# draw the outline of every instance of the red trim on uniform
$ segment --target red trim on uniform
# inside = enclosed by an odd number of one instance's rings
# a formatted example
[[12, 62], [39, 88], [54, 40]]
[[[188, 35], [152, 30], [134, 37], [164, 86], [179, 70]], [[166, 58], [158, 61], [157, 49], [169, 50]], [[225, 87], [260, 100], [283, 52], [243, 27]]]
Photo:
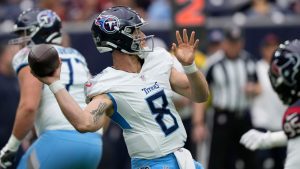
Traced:
[[296, 113], [300, 114], [300, 106], [295, 106], [293, 107], [289, 107], [286, 112], [285, 112], [283, 117], [282, 119], [282, 123], [283, 125], [285, 121], [287, 116], [291, 114]]

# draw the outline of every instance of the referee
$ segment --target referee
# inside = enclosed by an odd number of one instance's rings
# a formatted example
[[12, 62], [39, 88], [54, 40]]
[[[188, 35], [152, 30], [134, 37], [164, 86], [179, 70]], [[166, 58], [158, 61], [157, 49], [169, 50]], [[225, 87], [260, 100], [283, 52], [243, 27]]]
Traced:
[[219, 52], [217, 57], [219, 59], [207, 67], [207, 72], [206, 77], [209, 84], [212, 96], [212, 106], [214, 110], [213, 126], [212, 133], [208, 169], [251, 169], [255, 168], [254, 163], [254, 153], [247, 150], [241, 145], [239, 144], [239, 140], [242, 134], [252, 128], [251, 120], [249, 110], [249, 104], [251, 103], [251, 99], [260, 92], [260, 88], [257, 82], [257, 78], [255, 64], [250, 54], [243, 50], [244, 42], [241, 29], [236, 27], [225, 30], [225, 38], [223, 45], [222, 52]]

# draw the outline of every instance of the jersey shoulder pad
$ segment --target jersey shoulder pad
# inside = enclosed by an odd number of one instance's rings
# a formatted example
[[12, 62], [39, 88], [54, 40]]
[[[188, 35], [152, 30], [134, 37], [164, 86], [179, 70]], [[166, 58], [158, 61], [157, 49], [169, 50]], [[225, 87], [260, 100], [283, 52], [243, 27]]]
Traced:
[[112, 85], [113, 87], [112, 80], [114, 77], [110, 69], [112, 68], [107, 68], [103, 70], [103, 71], [87, 81], [85, 84], [84, 89], [86, 97], [86, 103], [89, 103], [93, 97], [94, 97], [101, 94], [109, 92], [109, 88], [110, 89]]
[[172, 59], [173, 57], [170, 52], [169, 52], [165, 49], [161, 47], [155, 47], [154, 50], [153, 54], [158, 58], [162, 59], [163, 60], [167, 60], [171, 61], [174, 59]]
[[162, 67], [169, 66], [173, 66], [174, 59], [172, 55], [167, 51], [163, 48], [159, 47], [155, 47], [152, 53], [151, 51], [145, 61], [146, 62], [154, 66], [164, 66]]
[[75, 61], [80, 63], [86, 66], [87, 66], [87, 63], [83, 55], [77, 50], [73, 48], [69, 47], [65, 47], [57, 45], [53, 45], [57, 51], [59, 55], [60, 58], [70, 58], [70, 54], [75, 60]]
[[12, 64], [14, 71], [18, 74], [19, 71], [24, 67], [28, 65], [28, 55], [30, 51], [31, 50], [27, 47], [26, 47], [24, 48], [23, 48], [18, 52], [14, 55], [12, 62]]
[[300, 106], [298, 105], [291, 105], [286, 111], [283, 117], [282, 124], [283, 129], [289, 140], [290, 139], [300, 136]]

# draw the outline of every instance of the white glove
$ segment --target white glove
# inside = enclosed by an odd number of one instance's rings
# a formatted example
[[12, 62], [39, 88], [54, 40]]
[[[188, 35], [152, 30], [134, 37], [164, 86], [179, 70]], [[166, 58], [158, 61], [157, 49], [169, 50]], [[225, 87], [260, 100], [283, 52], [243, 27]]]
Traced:
[[8, 142], [2, 149], [0, 152], [0, 166], [5, 169], [11, 166], [14, 160], [15, 160], [15, 156], [21, 142], [13, 135], [12, 134]]
[[287, 138], [283, 131], [275, 132], [269, 132], [269, 131], [265, 133], [258, 131], [254, 129], [252, 129], [247, 132], [241, 137], [240, 142], [242, 144], [247, 148], [253, 151], [253, 150], [262, 149], [267, 149], [269, 148], [283, 146], [287, 144]]

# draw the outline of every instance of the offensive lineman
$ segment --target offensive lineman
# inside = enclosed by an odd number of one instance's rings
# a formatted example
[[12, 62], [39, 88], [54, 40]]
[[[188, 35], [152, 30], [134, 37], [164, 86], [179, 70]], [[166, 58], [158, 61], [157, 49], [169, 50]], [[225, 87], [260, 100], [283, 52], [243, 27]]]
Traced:
[[299, 169], [300, 163], [300, 118], [300, 58], [300, 40], [294, 40], [292, 41], [287, 41], [283, 44], [281, 44], [274, 54], [271, 63], [270, 70], [269, 74], [272, 86], [284, 104], [289, 105], [283, 117], [282, 124], [283, 131], [273, 132], [268, 132], [264, 133], [253, 129], [249, 131], [243, 135], [240, 141], [246, 147], [252, 150], [261, 149], [265, 149], [274, 147], [278, 147], [282, 146], [287, 145], [287, 155], [285, 164], [284, 169]]
[[161, 48], [155, 48], [152, 53], [153, 48], [145, 45], [145, 41], [152, 38], [154, 36], [145, 36], [140, 29], [144, 24], [143, 19], [134, 11], [127, 7], [118, 6], [103, 11], [94, 21], [92, 28], [92, 32], [97, 48], [101, 53], [111, 51], [113, 60], [113, 67], [108, 67], [86, 84], [87, 101], [88, 105], [83, 109], [74, 101], [60, 81], [60, 69], [58, 68], [53, 76], [38, 78], [47, 85], [54, 94], [64, 114], [77, 130], [84, 132], [97, 131], [103, 124], [103, 120], [107, 115], [123, 129], [123, 133], [129, 153], [132, 159], [131, 164], [133, 169], [149, 168], [154, 169], [160, 169], [164, 168], [175, 169], [202, 169], [201, 164], [193, 160], [189, 151], [182, 148], [186, 139], [186, 133], [181, 120], [176, 110], [172, 101], [172, 90], [189, 98], [197, 102], [202, 102], [206, 101], [209, 94], [207, 83], [204, 77], [197, 69], [194, 63], [194, 51], [198, 46], [199, 40], [195, 40], [195, 33], [194, 31], [188, 39], [187, 31], [183, 29], [183, 40], [177, 30], [176, 35], [178, 43], [178, 48], [174, 43], [172, 47], [176, 57], [183, 66], [186, 74], [178, 72], [174, 67], [174, 59], [167, 51]]
[[[100, 133], [90, 133], [82, 134], [77, 131], [73, 127], [62, 114], [60, 108], [55, 99], [48, 86], [44, 85], [35, 78], [30, 72], [30, 68], [28, 64], [29, 47], [24, 47], [13, 57], [13, 67], [18, 76], [21, 91], [21, 95], [12, 134], [5, 147], [2, 148], [0, 156], [0, 163], [1, 167], [6, 168], [10, 166], [14, 160], [14, 156], [22, 140], [32, 128], [34, 125], [38, 138], [23, 156], [18, 166], [21, 169], [32, 168], [55, 169], [70, 169], [81, 168], [96, 169], [102, 156], [102, 141]], [[30, 45], [46, 43], [53, 44], [58, 53], [62, 63], [62, 70], [60, 75], [62, 83], [80, 107], [85, 107], [84, 83], [87, 81], [90, 75], [86, 63], [85, 59], [79, 52], [72, 48], [66, 48], [59, 46], [61, 42], [61, 23], [60, 19], [55, 12], [48, 10], [31, 9], [23, 12], [19, 17], [14, 31], [21, 36], [14, 42], [19, 43], [28, 43]], [[31, 42], [21, 42], [29, 38]]]

